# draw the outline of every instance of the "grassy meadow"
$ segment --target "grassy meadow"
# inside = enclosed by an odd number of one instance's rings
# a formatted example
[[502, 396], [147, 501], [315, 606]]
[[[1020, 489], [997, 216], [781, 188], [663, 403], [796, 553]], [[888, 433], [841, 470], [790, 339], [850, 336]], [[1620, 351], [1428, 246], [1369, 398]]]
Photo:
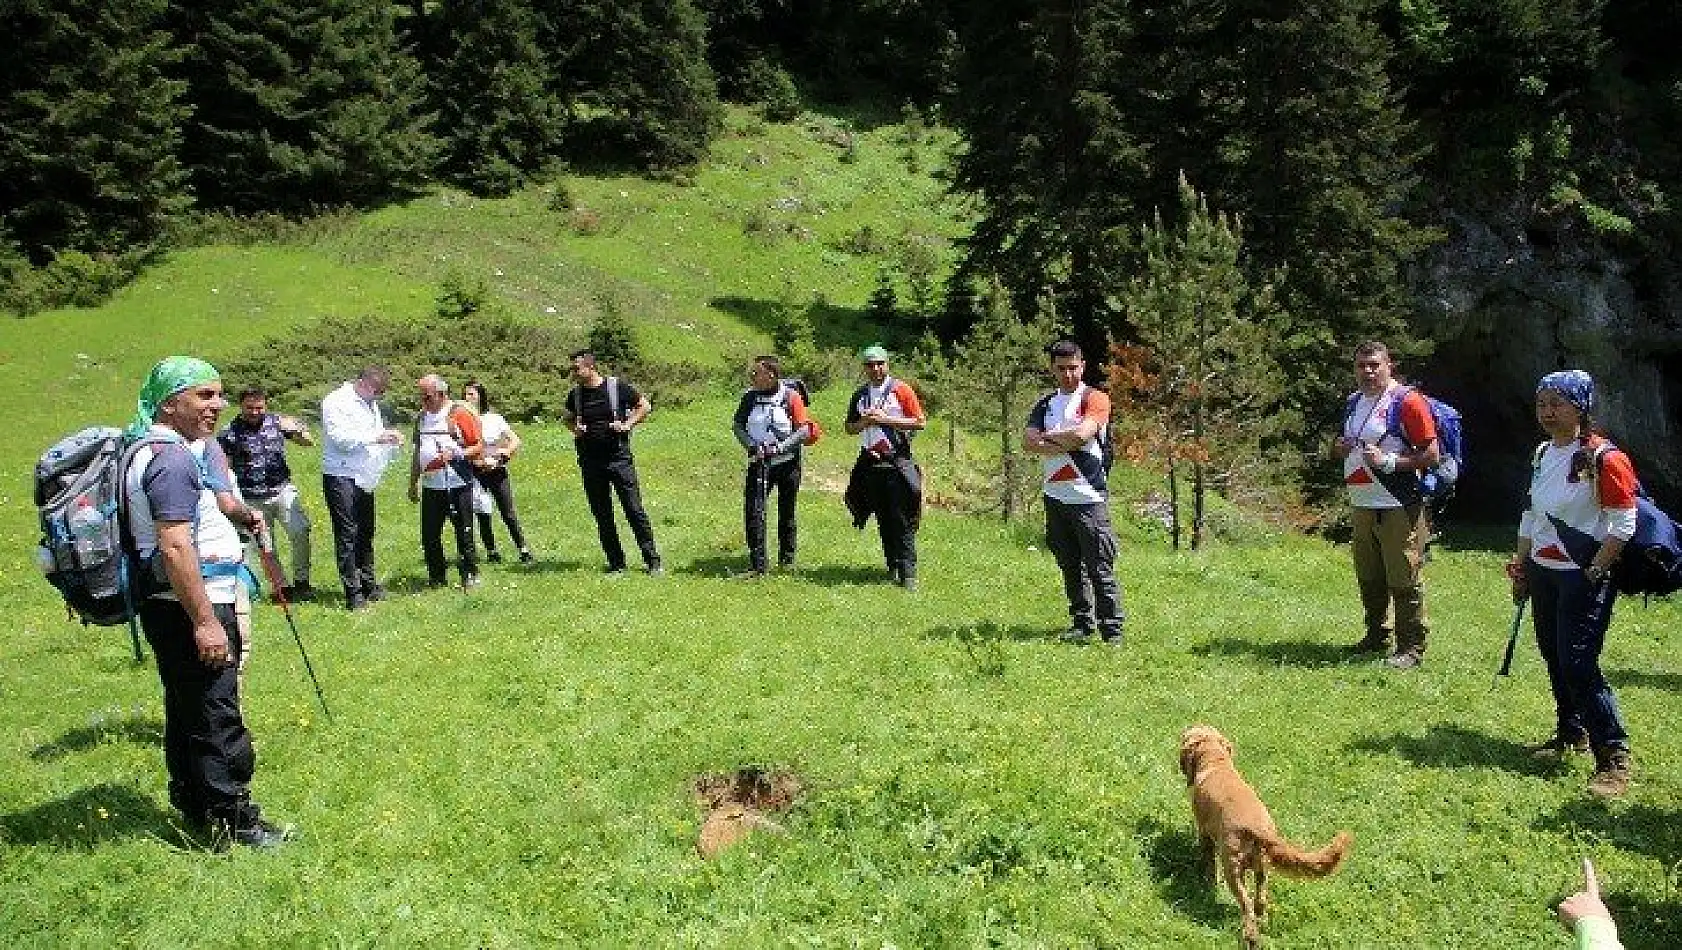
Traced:
[[[911, 172], [895, 126], [866, 128], [856, 162], [844, 162], [812, 123], [766, 127], [742, 116], [691, 183], [572, 176], [570, 211], [541, 188], [499, 202], [438, 193], [275, 245], [205, 247], [171, 254], [105, 307], [0, 322], [1, 409], [14, 421], [0, 436], [0, 592], [10, 617], [0, 666], [0, 933], [9, 947], [1231, 947], [1239, 924], [1231, 899], [1199, 867], [1175, 746], [1180, 729], [1198, 721], [1221, 727], [1288, 838], [1316, 848], [1341, 828], [1357, 839], [1345, 868], [1324, 882], [1275, 881], [1270, 947], [1564, 947], [1551, 906], [1578, 885], [1579, 857], [1592, 857], [1631, 950], [1682, 945], [1682, 672], [1676, 603], [1621, 604], [1605, 657], [1637, 750], [1637, 782], [1627, 801], [1598, 805], [1583, 792], [1589, 763], [1535, 764], [1520, 749], [1551, 729], [1551, 703], [1534, 645], [1522, 644], [1512, 679], [1490, 685], [1511, 618], [1497, 545], [1447, 538], [1428, 569], [1433, 641], [1423, 670], [1401, 675], [1342, 653], [1361, 633], [1347, 550], [1254, 526], [1230, 532], [1200, 553], [1174, 553], [1138, 507], [1153, 479], [1127, 472], [1116, 500], [1130, 638], [1124, 650], [1059, 645], [1065, 614], [1055, 568], [1034, 528], [931, 510], [920, 535], [923, 589], [911, 594], [884, 584], [874, 529], [852, 530], [838, 494], [851, 458], [839, 386], [816, 396], [828, 436], [808, 458], [798, 570], [742, 580], [741, 461], [728, 427], [735, 398], [722, 390], [657, 414], [635, 437], [639, 468], [669, 576], [605, 576], [566, 434], [552, 424], [519, 425], [527, 449], [512, 469], [536, 564], [489, 566], [479, 591], [424, 590], [417, 516], [395, 471], [379, 489], [378, 561], [395, 597], [355, 615], [328, 601], [295, 609], [334, 716], [322, 717], [278, 609], [261, 607], [245, 708], [260, 754], [254, 796], [300, 837], [278, 853], [207, 854], [180, 831], [165, 798], [157, 675], [132, 663], [124, 629], [80, 628], [34, 569], [29, 470], [52, 439], [83, 424], [124, 420], [146, 367], [171, 351], [217, 357], [325, 315], [428, 315], [441, 277], [453, 268], [486, 278], [507, 307], [581, 331], [604, 291], [629, 304], [646, 346], [660, 355], [704, 359], [764, 346], [764, 313], [785, 288], [823, 295], [837, 318], [819, 332], [834, 344], [863, 342], [862, 310], [882, 260], [841, 247], [860, 231], [953, 237], [963, 225], [932, 176]], [[758, 836], [711, 864], [696, 858], [692, 777], [747, 765], [793, 768], [807, 784], [780, 837]], [[315, 450], [290, 453], [315, 520], [316, 585], [335, 586]], [[919, 443], [937, 490], [953, 464], [933, 435]]]

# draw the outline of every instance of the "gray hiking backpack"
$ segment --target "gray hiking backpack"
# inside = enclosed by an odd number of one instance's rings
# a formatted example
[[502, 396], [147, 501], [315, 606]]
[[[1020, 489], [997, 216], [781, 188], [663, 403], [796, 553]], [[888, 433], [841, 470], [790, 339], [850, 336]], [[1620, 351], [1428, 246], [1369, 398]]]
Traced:
[[136, 621], [139, 605], [147, 592], [137, 589], [138, 574], [126, 521], [125, 476], [138, 450], [172, 440], [154, 435], [128, 441], [120, 428], [88, 427], [62, 439], [41, 455], [34, 472], [34, 492], [42, 533], [36, 560], [49, 582], [60, 592], [72, 617], [100, 627], [129, 623], [137, 660], [142, 658]]

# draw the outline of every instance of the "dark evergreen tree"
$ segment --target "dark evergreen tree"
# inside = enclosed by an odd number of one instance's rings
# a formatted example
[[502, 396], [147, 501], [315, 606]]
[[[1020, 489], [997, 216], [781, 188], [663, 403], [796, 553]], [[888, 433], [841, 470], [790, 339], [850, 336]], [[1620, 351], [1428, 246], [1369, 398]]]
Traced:
[[[981, 215], [967, 245], [970, 270], [997, 273], [1023, 312], [1032, 312], [1041, 291], [1048, 291], [1081, 347], [1093, 354], [1107, 353], [1108, 289], [1121, 284], [1120, 255], [1108, 252], [1138, 215], [1133, 195], [1150, 170], [1126, 114], [1134, 83], [1126, 68], [1125, 52], [1133, 34], [1128, 3], [1118, 0], [1103, 2], [1006, 0], [973, 7], [962, 29], [950, 115], [968, 141], [956, 164], [955, 185], [982, 198]], [[1092, 373], [1102, 372], [1097, 359], [1092, 360]]]
[[0, 6], [0, 35], [6, 36], [7, 55], [0, 58], [0, 234], [7, 234], [39, 265], [61, 250], [113, 252], [154, 241], [169, 220], [190, 204], [184, 173], [176, 157], [185, 110], [182, 85], [165, 74], [177, 57], [160, 25], [167, 0], [8, 0]]
[[520, 0], [446, 0], [440, 13], [440, 32], [448, 49], [432, 80], [439, 118], [439, 133], [446, 143], [444, 169], [449, 177], [478, 193], [500, 195], [509, 193], [557, 159], [566, 122], [565, 108], [551, 90], [545, 55], [538, 45], [538, 21]]
[[560, 52], [558, 66], [552, 73], [559, 99], [606, 114], [607, 119], [580, 123], [579, 139], [615, 143], [631, 159], [649, 168], [672, 168], [699, 162], [723, 122], [716, 81], [706, 58], [705, 20], [690, 0], [548, 0], [540, 5], [545, 23], [545, 48]]
[[1231, 194], [1211, 197], [1244, 219], [1253, 276], [1281, 270], [1280, 303], [1292, 316], [1292, 329], [1275, 354], [1294, 383], [1292, 407], [1312, 419], [1326, 418], [1347, 385], [1349, 347], [1363, 339], [1382, 339], [1405, 350], [1411, 342], [1401, 266], [1433, 237], [1401, 216], [1418, 153], [1386, 73], [1392, 50], [1375, 23], [1383, 0], [1242, 0], [1228, 5], [1225, 31], [1244, 85], [1235, 104], [1236, 121], [1214, 145], [1227, 168]]
[[258, 0], [206, 0], [174, 7], [178, 39], [191, 51], [184, 68], [194, 112], [189, 123], [184, 154], [202, 203], [243, 212], [263, 210], [304, 211], [316, 206], [372, 203], [419, 188], [429, 177], [438, 145], [427, 129], [430, 117], [424, 114], [424, 84], [417, 62], [399, 45], [394, 24], [395, 7], [380, 0], [305, 0], [279, 5]]

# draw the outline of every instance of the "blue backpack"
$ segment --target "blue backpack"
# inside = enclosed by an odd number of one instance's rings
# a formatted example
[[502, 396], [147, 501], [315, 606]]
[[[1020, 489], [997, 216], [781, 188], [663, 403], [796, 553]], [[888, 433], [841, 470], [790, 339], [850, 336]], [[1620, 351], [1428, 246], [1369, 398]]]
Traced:
[[[1624, 595], [1666, 596], [1682, 588], [1682, 530], [1673, 519], [1653, 502], [1638, 482], [1637, 487], [1637, 520], [1635, 532], [1625, 545], [1611, 572], [1613, 585]], [[1597, 448], [1594, 457], [1594, 478], [1598, 480], [1605, 454], [1615, 448], [1609, 441]], [[1538, 450], [1535, 461], [1538, 465], [1545, 443]]]
[[[1439, 459], [1433, 467], [1420, 473], [1420, 487], [1423, 500], [1434, 508], [1440, 508], [1453, 496], [1459, 477], [1465, 466], [1462, 415], [1456, 408], [1428, 394], [1420, 393], [1427, 404], [1437, 432]], [[1408, 441], [1402, 428], [1400, 415], [1402, 403], [1408, 393], [1418, 391], [1412, 387], [1403, 386], [1398, 397], [1391, 401], [1387, 414], [1386, 433]], [[1361, 394], [1357, 391], [1347, 398], [1345, 421], [1352, 417]]]

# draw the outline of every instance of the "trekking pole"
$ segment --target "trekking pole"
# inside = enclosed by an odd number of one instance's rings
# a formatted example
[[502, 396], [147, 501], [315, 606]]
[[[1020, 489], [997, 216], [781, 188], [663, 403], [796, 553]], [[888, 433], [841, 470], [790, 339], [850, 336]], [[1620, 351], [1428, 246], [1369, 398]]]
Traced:
[[1528, 597], [1523, 597], [1516, 600], [1516, 608], [1502, 662], [1492, 682], [1492, 692], [1501, 676], [1509, 676], [1514, 657], [1515, 649]]
[[325, 700], [323, 690], [314, 670], [295, 622], [284, 590], [283, 575], [277, 558], [274, 552], [272, 535], [266, 523], [258, 538], [260, 557], [266, 577], [275, 593], [275, 600], [280, 606], [299, 650], [305, 669], [314, 689], [326, 719], [332, 721], [332, 716]]

